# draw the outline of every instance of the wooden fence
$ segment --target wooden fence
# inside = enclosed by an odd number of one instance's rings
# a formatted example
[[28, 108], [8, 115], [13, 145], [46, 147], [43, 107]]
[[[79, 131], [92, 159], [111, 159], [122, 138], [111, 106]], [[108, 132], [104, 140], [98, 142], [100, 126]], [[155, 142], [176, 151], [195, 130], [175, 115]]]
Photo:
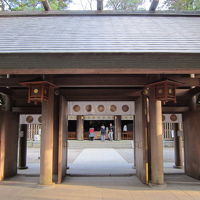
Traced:
[[34, 135], [39, 134], [41, 131], [42, 125], [40, 124], [28, 124], [27, 128], [28, 130], [27, 129], [28, 135], [27, 136], [27, 140], [30, 141], [32, 140], [33, 142], [34, 138]]

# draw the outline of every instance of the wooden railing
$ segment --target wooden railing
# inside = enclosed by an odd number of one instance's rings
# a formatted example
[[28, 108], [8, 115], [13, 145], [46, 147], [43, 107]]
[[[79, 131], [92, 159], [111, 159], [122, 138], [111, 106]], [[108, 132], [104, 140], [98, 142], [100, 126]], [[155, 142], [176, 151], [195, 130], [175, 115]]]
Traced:
[[163, 139], [166, 140], [173, 140], [172, 131], [173, 129], [174, 131], [175, 125], [174, 123], [163, 123]]
[[34, 140], [34, 135], [39, 134], [41, 131], [41, 126], [43, 125], [33, 124], [28, 124], [27, 127], [27, 134], [28, 132], [27, 136], [27, 140], [29, 141], [33, 140], [32, 141]]

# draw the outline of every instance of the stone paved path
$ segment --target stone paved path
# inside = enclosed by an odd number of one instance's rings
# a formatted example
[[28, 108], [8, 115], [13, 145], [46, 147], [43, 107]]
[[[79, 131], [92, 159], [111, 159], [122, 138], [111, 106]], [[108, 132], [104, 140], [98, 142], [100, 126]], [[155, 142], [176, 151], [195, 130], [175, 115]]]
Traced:
[[[80, 175], [87, 174], [94, 175], [95, 173], [101, 175], [107, 175], [114, 174], [112, 175], [119, 174], [117, 175], [124, 174], [134, 174], [136, 170], [132, 169], [134, 161], [134, 153], [133, 149], [113, 149], [111, 148], [106, 150], [102, 148], [98, 149], [93, 148], [86, 151], [83, 149], [68, 149], [68, 165], [71, 167], [68, 173]], [[18, 170], [18, 174], [24, 174], [39, 175], [40, 167], [40, 163], [39, 165], [40, 160], [38, 159], [40, 155], [40, 148], [28, 148], [28, 154], [27, 152], [28, 157], [27, 162], [29, 169], [25, 170]], [[169, 174], [170, 173], [183, 173], [185, 170], [175, 169], [173, 168], [174, 162], [174, 152], [173, 148], [164, 148], [164, 172]], [[116, 166], [115, 170], [112, 170], [112, 165]], [[115, 158], [119, 158], [118, 162], [117, 159], [111, 160]], [[121, 161], [121, 167], [120, 167], [119, 161]], [[113, 154], [106, 152], [114, 152]], [[77, 159], [81, 154], [81, 156], [77, 161]], [[89, 150], [90, 154], [87, 154]], [[87, 152], [83, 154], [82, 152]]]
[[0, 183], [0, 200], [200, 200], [200, 181], [191, 178], [184, 175], [167, 175], [165, 178], [166, 185], [159, 187], [154, 187], [152, 188], [141, 183], [136, 176], [120, 177], [67, 177], [63, 183], [64, 184], [49, 186], [42, 186], [38, 185], [38, 177], [29, 177], [19, 176], [12, 178]]
[[69, 166], [68, 174], [74, 175], [126, 175], [133, 174], [136, 172], [133, 168], [133, 163], [129, 163], [114, 149], [84, 149], [78, 156], [73, 163], [70, 163]]

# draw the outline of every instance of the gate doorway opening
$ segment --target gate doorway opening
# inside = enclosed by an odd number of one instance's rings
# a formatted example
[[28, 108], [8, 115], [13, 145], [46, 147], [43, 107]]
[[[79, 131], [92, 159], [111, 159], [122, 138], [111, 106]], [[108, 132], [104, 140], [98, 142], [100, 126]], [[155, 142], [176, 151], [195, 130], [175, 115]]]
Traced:
[[20, 127], [18, 141], [18, 160], [17, 165], [18, 167], [17, 174], [24, 175], [35, 176], [39, 176], [40, 174], [40, 145], [42, 128], [41, 119], [41, 115], [38, 115], [30, 114], [28, 115], [20, 115]]
[[167, 174], [183, 174], [184, 172], [184, 141], [183, 134], [182, 119], [182, 115], [180, 114], [163, 114], [163, 138], [164, 162], [164, 173]]
[[[115, 127], [114, 120], [84, 120], [84, 140], [89, 140], [89, 130], [90, 128], [94, 128], [94, 140], [100, 140], [101, 138], [101, 134], [100, 129], [101, 131], [101, 127], [103, 124], [106, 128], [106, 135], [105, 139], [108, 140], [108, 128], [111, 123], [113, 127], [115, 130]], [[115, 138], [115, 133], [113, 136], [114, 140]]]

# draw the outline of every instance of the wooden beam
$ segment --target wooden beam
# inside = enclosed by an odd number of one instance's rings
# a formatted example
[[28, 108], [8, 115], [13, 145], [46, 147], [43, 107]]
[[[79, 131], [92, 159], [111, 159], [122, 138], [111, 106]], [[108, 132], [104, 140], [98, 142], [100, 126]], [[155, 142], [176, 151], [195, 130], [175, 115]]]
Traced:
[[[53, 83], [58, 87], [143, 87], [147, 84], [156, 80], [153, 76], [154, 75], [145, 76], [147, 75], [125, 75], [121, 74], [121, 75], [106, 74], [104, 75], [68, 75], [57, 77], [52, 77], [46, 76], [47, 80]], [[36, 76], [30, 77], [32, 76], [27, 76], [27, 79], [24, 75], [23, 77], [9, 78], [10, 79], [4, 78], [0, 78], [0, 88], [3, 87], [23, 87], [18, 83], [22, 82], [36, 78]], [[199, 78], [181, 77], [183, 76], [174, 75], [170, 75], [165, 77], [182, 83], [181, 87], [184, 87], [199, 86], [200, 84]]]
[[105, 68], [97, 69], [89, 69], [85, 68], [79, 69], [74, 68], [60, 69], [50, 69], [46, 68], [40, 69], [0, 69], [0, 74], [200, 74], [200, 67], [199, 69], [191, 68], [186, 69], [176, 68], [176, 67], [173, 69], [169, 69], [165, 68], [161, 69], [152, 69], [146, 68], [138, 69], [140, 68], [134, 69], [136, 68], [130, 69], [131, 68], [115, 69], [109, 69]]
[[22, 114], [41, 114], [41, 107], [12, 107], [12, 112], [14, 112]]
[[[138, 96], [137, 91], [138, 93], [138, 89], [130, 88], [69, 88], [65, 89], [61, 89], [59, 90], [62, 95], [66, 97], [67, 100], [78, 98], [77, 99], [99, 99], [121, 99], [133, 98], [137, 96]], [[136, 96], [135, 95], [136, 93]]]
[[165, 113], [181, 113], [185, 112], [189, 110], [189, 107], [187, 106], [163, 106], [162, 108], [162, 112]]
[[144, 87], [145, 84], [149, 81], [148, 77], [143, 76], [129, 75], [70, 75], [72, 76], [68, 76], [61, 78], [54, 78], [52, 79], [53, 83], [59, 87]]
[[10, 95], [11, 94], [11, 90], [8, 88], [0, 88], [0, 93], [5, 93], [3, 94]]
[[155, 53], [150, 53], [58, 53], [25, 53], [17, 54], [19, 53], [9, 54], [0, 54], [0, 74], [68, 74], [189, 74], [193, 73], [196, 74], [200, 74], [200, 67], [199, 69], [200, 58], [199, 53]]

